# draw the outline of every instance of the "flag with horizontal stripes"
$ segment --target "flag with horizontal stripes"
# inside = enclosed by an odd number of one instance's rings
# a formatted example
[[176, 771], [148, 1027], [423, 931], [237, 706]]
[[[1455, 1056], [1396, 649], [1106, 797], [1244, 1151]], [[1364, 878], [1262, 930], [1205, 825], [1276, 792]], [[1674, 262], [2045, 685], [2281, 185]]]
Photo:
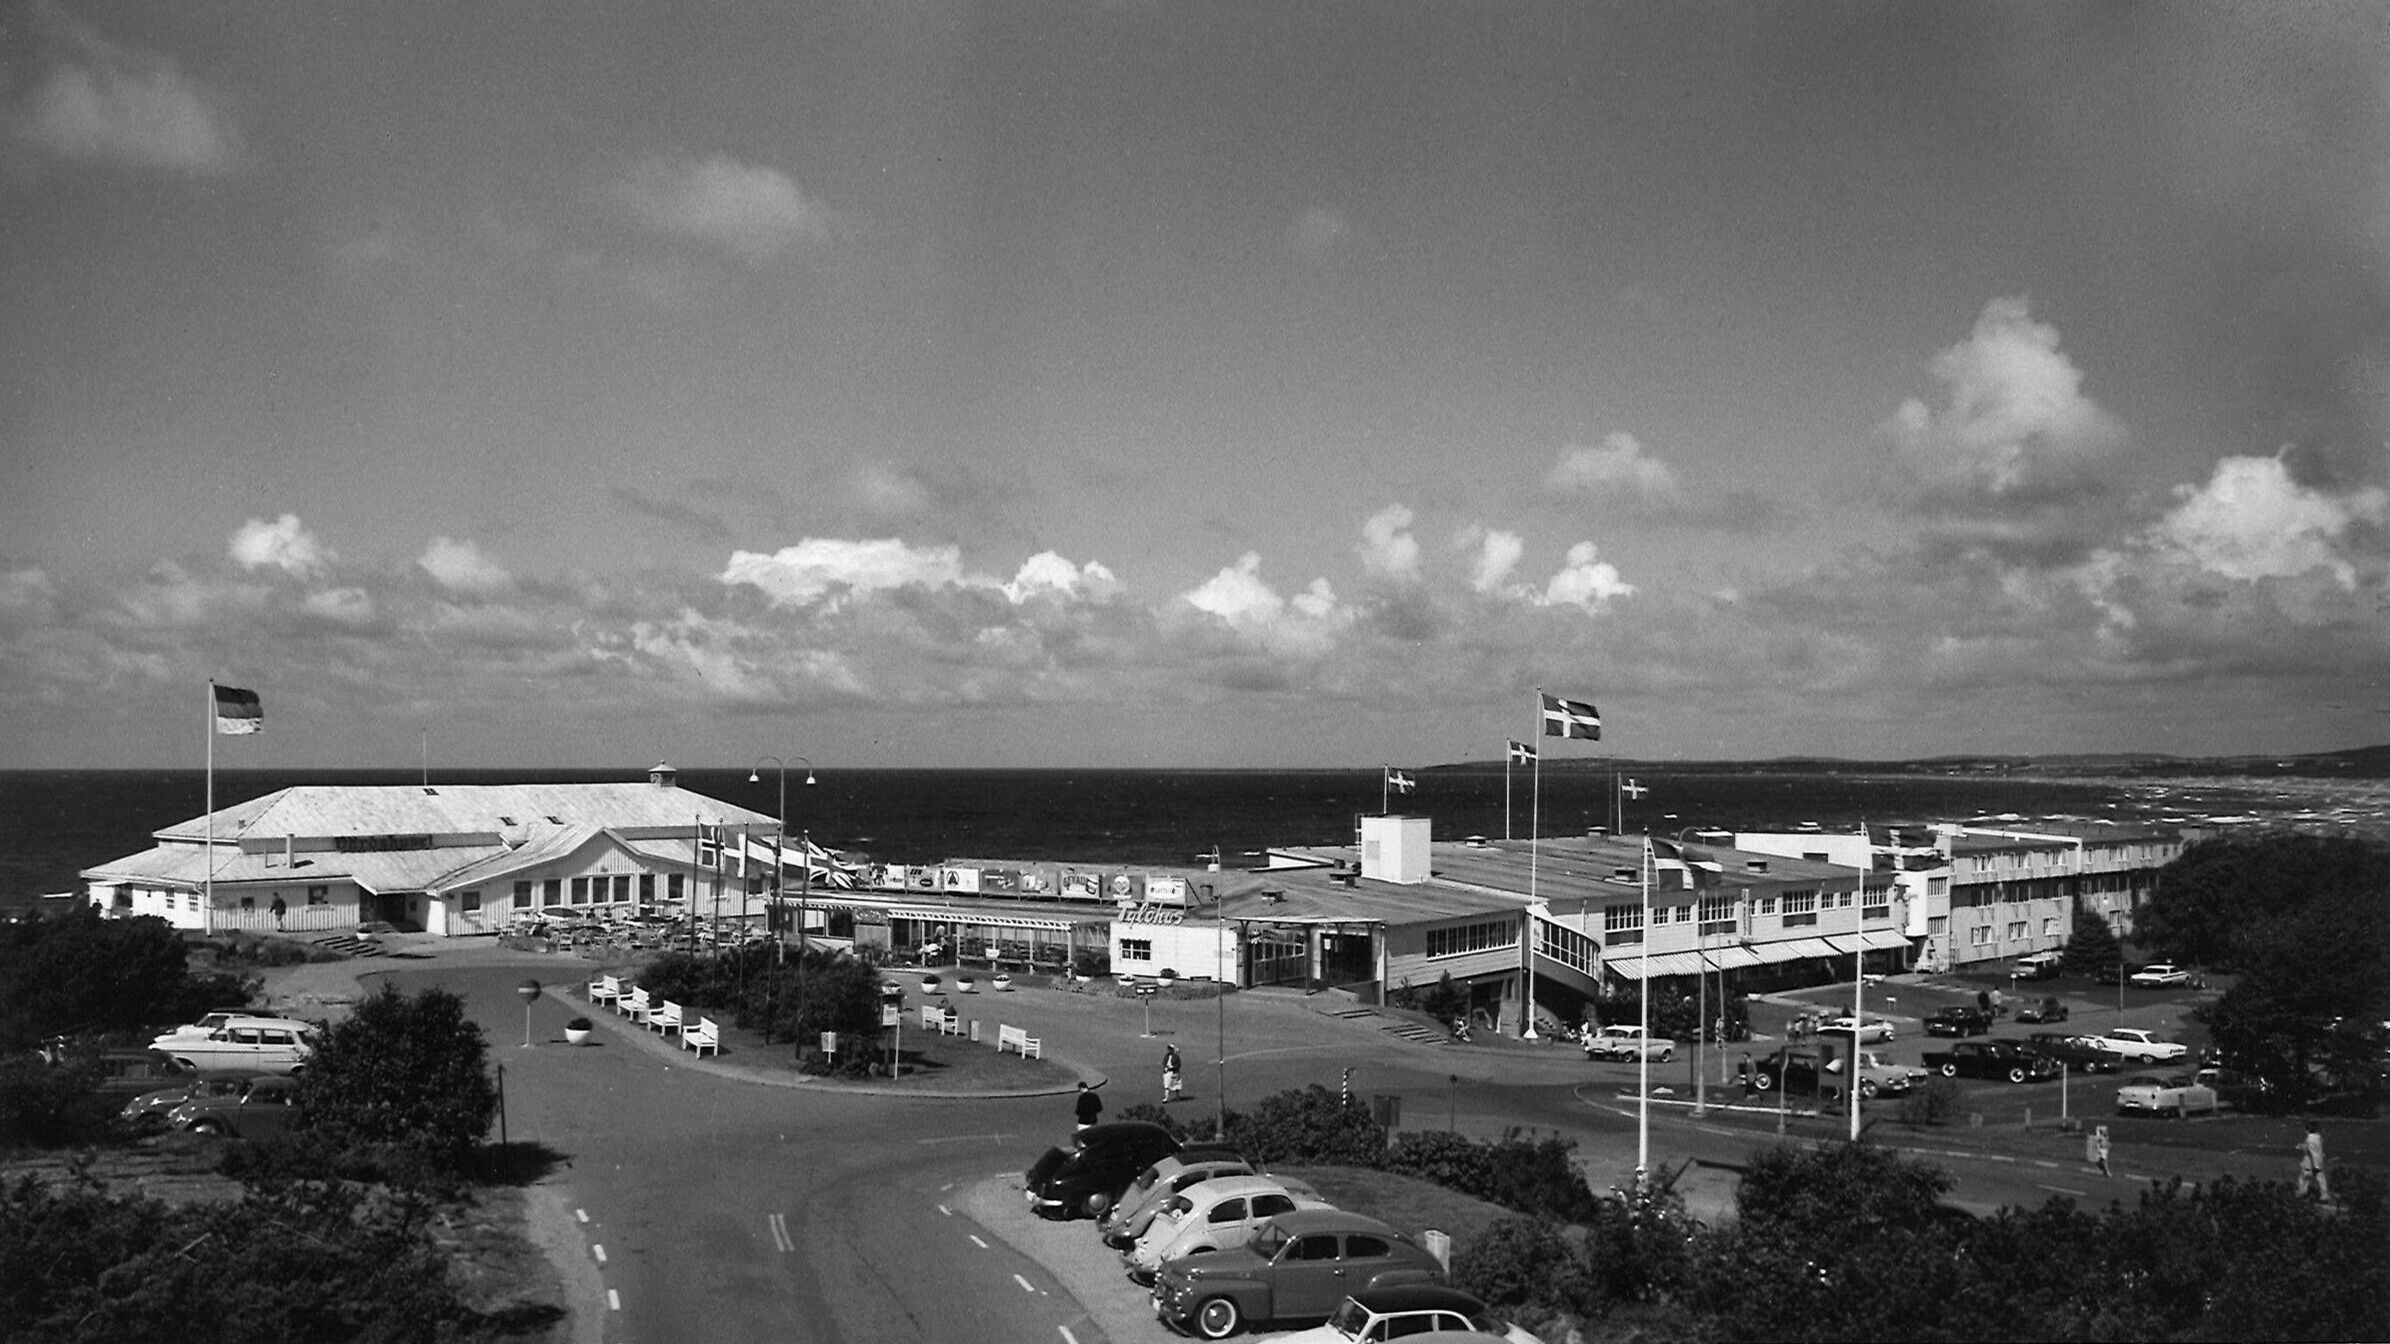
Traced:
[[1511, 739], [1508, 744], [1508, 761], [1513, 764], [1529, 764], [1536, 761], [1538, 754], [1534, 746]]
[[212, 685], [216, 719], [216, 732], [227, 735], [241, 735], [257, 733], [262, 730], [262, 708], [260, 698], [255, 691], [220, 685]]
[[1543, 735], [1596, 740], [1601, 738], [1601, 720], [1597, 709], [1592, 703], [1569, 700], [1540, 692]]

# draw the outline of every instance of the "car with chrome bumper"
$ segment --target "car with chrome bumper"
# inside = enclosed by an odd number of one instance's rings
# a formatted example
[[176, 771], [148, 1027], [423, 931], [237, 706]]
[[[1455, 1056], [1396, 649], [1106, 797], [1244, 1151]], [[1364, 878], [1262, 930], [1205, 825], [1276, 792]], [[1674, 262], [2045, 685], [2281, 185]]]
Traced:
[[1243, 1247], [1166, 1261], [1156, 1274], [1151, 1297], [1156, 1316], [1171, 1328], [1212, 1340], [1225, 1339], [1252, 1325], [1328, 1318], [1348, 1294], [1405, 1283], [1442, 1283], [1446, 1274], [1435, 1257], [1408, 1237], [1379, 1220], [1335, 1208], [1282, 1213], [1260, 1227]]

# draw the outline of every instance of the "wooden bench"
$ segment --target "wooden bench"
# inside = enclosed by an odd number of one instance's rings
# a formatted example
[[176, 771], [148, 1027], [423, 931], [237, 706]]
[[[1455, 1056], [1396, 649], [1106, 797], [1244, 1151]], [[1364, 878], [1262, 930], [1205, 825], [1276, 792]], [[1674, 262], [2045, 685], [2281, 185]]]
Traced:
[[644, 1024], [651, 1006], [649, 992], [644, 988], [633, 986], [621, 995], [615, 1005], [617, 1011], [634, 1021]]
[[941, 1028], [943, 1016], [950, 1011], [931, 1004], [922, 1004], [919, 1010], [921, 1028], [925, 1030]]
[[663, 1034], [672, 1035], [679, 1034], [683, 1026], [681, 1006], [675, 1002], [667, 1000], [649, 1009], [645, 1020], [649, 1028]]
[[720, 1049], [720, 1036], [718, 1024], [709, 1017], [702, 1017], [695, 1027], [684, 1027], [682, 1033], [682, 1046], [695, 1051], [700, 1058], [710, 1049], [718, 1057]]
[[610, 1007], [616, 1003], [622, 995], [623, 991], [619, 976], [606, 975], [589, 982], [587, 989], [588, 997], [593, 1004], [602, 1004]]
[[964, 1024], [958, 1012], [950, 1009], [943, 1013], [936, 1024], [939, 1031], [945, 1035], [960, 1035], [964, 1030]]
[[997, 1046], [999, 1055], [1008, 1049], [1017, 1050], [1025, 1060], [1031, 1058], [1042, 1058], [1042, 1039], [1028, 1036], [1024, 1028], [1008, 1025], [999, 1025]]

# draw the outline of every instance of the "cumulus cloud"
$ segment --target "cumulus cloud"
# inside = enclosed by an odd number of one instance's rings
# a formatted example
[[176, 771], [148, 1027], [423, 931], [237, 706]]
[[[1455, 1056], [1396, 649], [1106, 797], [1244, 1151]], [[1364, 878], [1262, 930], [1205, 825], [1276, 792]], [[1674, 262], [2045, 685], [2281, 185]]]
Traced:
[[1016, 606], [1042, 594], [1068, 599], [1109, 597], [1119, 591], [1119, 582], [1107, 567], [1094, 560], [1078, 567], [1055, 552], [1045, 551], [1031, 557], [1023, 563], [1013, 580], [1002, 586], [1006, 595]]
[[2053, 494], [2080, 492], [2089, 480], [2088, 470], [2124, 438], [2120, 424], [2082, 393], [2083, 375], [2061, 349], [2055, 327], [2032, 320], [2026, 299], [2006, 296], [1986, 304], [1967, 340], [1939, 352], [1930, 368], [1944, 395], [1938, 408], [1917, 397], [1905, 400], [1884, 427], [1900, 462], [1928, 499], [1972, 507], [2045, 499]]
[[1645, 454], [1637, 440], [1627, 433], [1612, 433], [1597, 447], [1576, 446], [1565, 451], [1548, 474], [1546, 484], [1557, 491], [1650, 504], [1673, 503], [1682, 498], [1682, 489], [1674, 473], [1664, 463]]
[[830, 538], [808, 538], [769, 555], [736, 550], [719, 579], [726, 584], [747, 584], [762, 590], [777, 603], [799, 605], [852, 593], [859, 594], [911, 586], [940, 587], [962, 583], [965, 577], [957, 546], [915, 548], [899, 539], [850, 540]]
[[1250, 641], [1279, 652], [1305, 654], [1325, 653], [1339, 631], [1351, 625], [1352, 612], [1339, 604], [1328, 580], [1316, 577], [1306, 589], [1289, 600], [1259, 577], [1260, 555], [1248, 551], [1237, 562], [1181, 596], [1190, 606], [1213, 616]]
[[2341, 546], [2353, 523], [2383, 523], [2390, 496], [2377, 486], [2334, 497], [2295, 482], [2281, 458], [2234, 457], [2221, 460], [2206, 485], [2177, 487], [2177, 504], [2155, 528], [2156, 535], [2202, 570], [2230, 579], [2248, 581], [2325, 571], [2344, 590], [2355, 585], [2356, 570]]
[[1552, 577], [1536, 600], [1537, 604], [1547, 606], [1567, 605], [1579, 607], [1590, 613], [1599, 613], [1611, 600], [1634, 594], [1636, 587], [1623, 581], [1615, 566], [1597, 559], [1597, 548], [1593, 542], [1583, 541], [1572, 546], [1566, 555], [1566, 566]]
[[318, 578], [328, 571], [335, 555], [309, 531], [295, 514], [285, 513], [272, 522], [251, 518], [235, 531], [228, 546], [231, 556], [243, 569], [253, 571], [270, 567], [299, 578]]
[[1481, 593], [1497, 593], [1507, 587], [1524, 551], [1524, 540], [1516, 533], [1500, 530], [1488, 530], [1476, 543], [1477, 554], [1472, 562], [1470, 580], [1472, 588]]
[[18, 137], [57, 158], [93, 160], [203, 174], [237, 171], [248, 158], [241, 135], [220, 94], [179, 70], [173, 61], [109, 41], [87, 27], [50, 11], [47, 60], [14, 113]]
[[777, 169], [743, 163], [725, 154], [703, 160], [652, 158], [640, 162], [612, 186], [613, 194], [640, 227], [651, 232], [695, 240], [751, 263], [769, 261], [797, 245], [828, 237], [832, 215], [821, 203], [807, 196], [792, 178]]
[[1366, 520], [1363, 526], [1363, 541], [1356, 549], [1366, 572], [1376, 577], [1402, 581], [1414, 580], [1419, 576], [1420, 546], [1407, 530], [1413, 519], [1412, 510], [1400, 504], [1391, 504]]
[[485, 555], [474, 542], [439, 536], [432, 539], [415, 563], [444, 588], [468, 594], [491, 594], [505, 591], [513, 585], [512, 577], [505, 568]]

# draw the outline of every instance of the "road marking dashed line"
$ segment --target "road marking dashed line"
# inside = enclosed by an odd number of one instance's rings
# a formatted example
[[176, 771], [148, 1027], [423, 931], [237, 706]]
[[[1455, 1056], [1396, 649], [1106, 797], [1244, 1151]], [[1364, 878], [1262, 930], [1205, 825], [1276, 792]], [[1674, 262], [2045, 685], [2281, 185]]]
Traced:
[[1036, 1294], [1037, 1290], [1025, 1277], [1017, 1273], [1013, 1276], [1026, 1293]]

